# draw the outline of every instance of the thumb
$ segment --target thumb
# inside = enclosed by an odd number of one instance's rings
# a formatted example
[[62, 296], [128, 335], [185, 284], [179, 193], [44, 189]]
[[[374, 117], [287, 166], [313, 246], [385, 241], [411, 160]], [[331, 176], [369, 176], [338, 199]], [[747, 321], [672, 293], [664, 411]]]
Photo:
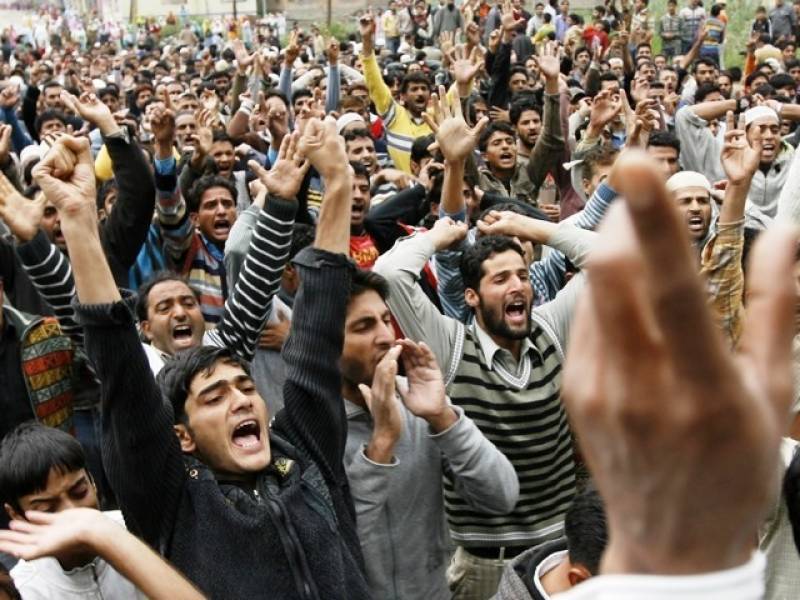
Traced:
[[74, 153], [79, 164], [92, 163], [90, 152], [90, 146], [88, 138], [84, 137], [77, 137], [68, 135], [62, 137], [60, 140], [67, 149]]

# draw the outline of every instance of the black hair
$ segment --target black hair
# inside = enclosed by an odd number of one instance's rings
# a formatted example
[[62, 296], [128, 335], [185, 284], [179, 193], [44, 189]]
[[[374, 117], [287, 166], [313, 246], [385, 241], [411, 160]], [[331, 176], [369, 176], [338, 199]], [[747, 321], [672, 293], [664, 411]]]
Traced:
[[669, 131], [654, 131], [649, 137], [647, 146], [649, 147], [653, 146], [658, 147], [669, 147], [674, 148], [680, 155], [681, 145], [679, 138], [673, 133]]
[[199, 301], [199, 295], [190, 285], [186, 277], [174, 271], [168, 270], [162, 270], [156, 272], [143, 282], [137, 290], [134, 308], [136, 317], [140, 322], [148, 320], [149, 294], [154, 287], [162, 282], [173, 281], [178, 281], [186, 284]]
[[605, 81], [610, 81], [614, 82], [619, 83], [619, 80], [615, 74], [611, 72], [606, 72], [601, 74], [599, 80], [601, 84]]
[[303, 223], [295, 223], [293, 226], [291, 244], [288, 259], [291, 260], [303, 249], [313, 244], [316, 230], [314, 225]]
[[34, 128], [38, 136], [41, 130], [41, 129], [46, 122], [57, 120], [61, 122], [66, 128], [67, 124], [66, 116], [60, 111], [53, 109], [49, 109], [44, 111], [36, 117], [34, 124]]
[[529, 76], [529, 71], [522, 65], [517, 64], [511, 67], [509, 71], [509, 75], [508, 79], [509, 83], [512, 76], [518, 73], [523, 74], [528, 80]]
[[421, 72], [417, 71], [405, 75], [402, 80], [400, 93], [406, 93], [411, 84], [425, 84], [428, 88], [430, 92], [431, 89], [431, 83], [428, 77]]
[[479, 237], [474, 244], [470, 246], [463, 252], [460, 263], [460, 271], [465, 288], [478, 290], [483, 273], [482, 264], [494, 255], [508, 251], [513, 251], [517, 253], [524, 259], [524, 252], [518, 243], [510, 237], [495, 235]]
[[87, 468], [86, 457], [82, 446], [74, 437], [62, 430], [46, 426], [33, 421], [28, 421], [17, 426], [4, 437], [0, 443], [0, 503], [8, 503], [18, 512], [22, 512], [18, 502], [21, 497], [45, 489], [50, 472], [54, 469], [60, 473], [65, 474]]
[[550, 23], [552, 20], [552, 15], [549, 13], [545, 12], [542, 16], [544, 24], [545, 23]]
[[375, 291], [385, 303], [389, 297], [389, 286], [387, 280], [381, 275], [373, 271], [356, 268], [353, 272], [351, 280], [349, 299], [350, 300], [368, 291]]
[[715, 83], [706, 83], [699, 86], [698, 87], [695, 93], [695, 102], [700, 103], [704, 101], [706, 97], [716, 92], [720, 92], [720, 87]]
[[290, 104], [286, 95], [280, 91], [274, 88], [270, 88], [264, 93], [264, 97], [265, 101], [273, 97], [276, 97], [283, 101], [283, 102], [288, 108]]
[[358, 139], [367, 138], [372, 139], [370, 133], [364, 128], [354, 128], [346, 131], [343, 135], [345, 142], [350, 142]]
[[514, 100], [511, 105], [509, 112], [510, 121], [515, 127], [518, 123], [524, 111], [534, 111], [541, 116], [543, 111], [542, 107], [531, 95], [524, 95]]
[[757, 87], [754, 91], [754, 93], [761, 95], [767, 98], [769, 98], [775, 95], [776, 91], [768, 82]]
[[302, 98], [307, 97], [313, 98], [313, 94], [311, 90], [307, 88], [300, 88], [292, 94], [291, 101], [293, 106], [298, 100]]
[[[234, 142], [230, 135], [223, 129], [214, 129], [212, 133], [212, 139], [213, 143], [222, 142], [228, 142], [235, 146]], [[234, 198], [236, 197], [234, 194]]]
[[786, 73], [777, 73], [770, 78], [769, 83], [773, 88], [778, 89], [784, 87], [790, 87], [794, 89], [797, 85], [793, 78]]
[[636, 47], [637, 52], [640, 48], [646, 47], [652, 51], [652, 48], [649, 42], [640, 42]]
[[412, 144], [410, 158], [412, 162], [419, 163], [426, 157], [432, 157], [431, 153], [428, 149], [435, 141], [435, 134], [429, 134], [423, 136], [417, 137]]
[[229, 179], [216, 175], [205, 175], [198, 179], [191, 188], [187, 200], [187, 207], [190, 212], [198, 212], [203, 194], [211, 188], [220, 187], [229, 191], [234, 202], [237, 200], [237, 191], [233, 182]]
[[573, 57], [577, 57], [578, 54], [585, 53], [589, 54], [591, 58], [591, 52], [589, 48], [585, 46], [581, 46], [577, 48], [576, 48], [574, 52], [573, 53]]
[[694, 64], [693, 72], [696, 73], [699, 66], [702, 65], [714, 68], [714, 69], [718, 69], [718, 66], [713, 60], [705, 58], [698, 58]]
[[489, 125], [485, 128], [480, 137], [478, 147], [481, 152], [485, 152], [490, 138], [494, 133], [501, 132], [509, 135], [516, 139], [516, 133], [512, 126], [508, 123], [499, 121], [489, 122]]
[[370, 178], [369, 172], [366, 167], [360, 162], [350, 161], [349, 163], [354, 173], [354, 177], [361, 177], [366, 178], [368, 182]]
[[97, 98], [101, 99], [105, 96], [112, 96], [117, 99], [121, 98], [120, 97], [119, 90], [115, 85], [109, 85], [99, 90], [97, 94]]
[[166, 402], [171, 406], [173, 414], [173, 422], [188, 424], [185, 412], [185, 404], [192, 381], [196, 375], [202, 372], [210, 374], [218, 361], [230, 362], [239, 366], [249, 374], [247, 367], [235, 355], [232, 350], [227, 347], [201, 346], [182, 351], [166, 361], [164, 366], [155, 379]]
[[112, 178], [102, 183], [97, 189], [96, 196], [96, 207], [98, 211], [105, 208], [105, 200], [110, 192], [118, 189], [115, 178]]
[[793, 58], [785, 61], [784, 65], [787, 72], [791, 69], [800, 66], [800, 60], [796, 59], [797, 58]]
[[769, 80], [769, 76], [762, 71], [756, 70], [746, 77], [745, 82], [746, 87], [750, 87], [755, 80], [760, 77], [767, 78], [765, 79]]
[[598, 492], [590, 485], [575, 497], [566, 513], [564, 526], [570, 563], [583, 565], [593, 575], [597, 575], [601, 558], [608, 542], [608, 533], [604, 506], [603, 501]]
[[718, 4], [713, 4], [710, 10], [710, 15], [713, 17], [717, 17], [721, 14], [722, 10], [722, 6]]

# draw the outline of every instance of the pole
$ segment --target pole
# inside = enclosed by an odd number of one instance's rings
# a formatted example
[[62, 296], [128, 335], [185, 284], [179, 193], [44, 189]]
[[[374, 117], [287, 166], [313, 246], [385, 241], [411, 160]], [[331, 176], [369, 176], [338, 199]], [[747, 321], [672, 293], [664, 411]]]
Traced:
[[233, 0], [233, 15], [234, 21], [237, 21], [237, 0]]
[[329, 30], [332, 22], [332, 0], [327, 0], [326, 5], [326, 23]]

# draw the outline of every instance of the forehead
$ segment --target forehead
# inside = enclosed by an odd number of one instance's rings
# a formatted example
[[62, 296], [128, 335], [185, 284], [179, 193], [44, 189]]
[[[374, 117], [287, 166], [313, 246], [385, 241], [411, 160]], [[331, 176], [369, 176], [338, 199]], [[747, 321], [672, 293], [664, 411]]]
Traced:
[[708, 200], [710, 197], [709, 193], [705, 189], [697, 187], [690, 187], [677, 190], [673, 193], [676, 200], [688, 200], [693, 199]]
[[35, 497], [50, 496], [56, 496], [67, 491], [80, 480], [87, 477], [86, 469], [80, 469], [73, 471], [65, 471], [56, 467], [51, 467], [47, 479], [45, 487], [43, 489], [35, 491], [22, 497], [22, 499], [31, 499]]
[[[211, 152], [217, 152], [227, 150], [233, 150], [233, 143], [229, 140], [220, 140], [212, 143]], [[225, 189], [223, 188], [211, 188], [214, 189]]]
[[192, 379], [189, 388], [189, 394], [193, 396], [197, 396], [207, 387], [216, 383], [225, 382], [231, 382], [239, 378], [249, 376], [242, 366], [226, 358], [222, 358], [218, 360], [207, 370], [203, 369], [197, 372]]
[[178, 280], [167, 280], [155, 284], [150, 290], [148, 294], [149, 305], [156, 304], [161, 301], [171, 298], [190, 296], [194, 296], [192, 290], [185, 282]]
[[201, 203], [205, 203], [210, 201], [223, 200], [228, 200], [232, 201], [233, 199], [231, 192], [227, 189], [223, 187], [213, 187], [206, 190], [203, 194], [201, 199]]
[[511, 134], [503, 131], [494, 131], [489, 137], [486, 144], [491, 144], [504, 141], [513, 143], [515, 137]]
[[484, 277], [490, 277], [500, 272], [507, 271], [526, 270], [526, 266], [523, 258], [520, 254], [513, 250], [507, 250], [502, 252], [491, 254], [481, 265], [482, 272]]
[[674, 147], [668, 146], [648, 146], [648, 153], [654, 156], [661, 157], [672, 157], [677, 158], [678, 152]]
[[525, 109], [520, 115], [520, 121], [529, 119], [538, 120], [541, 118], [539, 112], [533, 109]]
[[190, 114], [184, 114], [176, 117], [176, 126], [184, 126], [192, 124], [195, 124], [195, 117]]
[[387, 305], [377, 292], [371, 289], [368, 289], [350, 299], [347, 308], [346, 322], [350, 323], [369, 316], [382, 315], [388, 311]]
[[353, 147], [361, 149], [362, 148], [374, 148], [374, 144], [373, 140], [369, 137], [362, 137], [364, 136], [347, 141], [346, 144], [347, 148]]
[[752, 122], [748, 128], [752, 126], [755, 126], [763, 129], [764, 128], [778, 127], [780, 125], [776, 119], [766, 116], [764, 117], [760, 117], [756, 119]]

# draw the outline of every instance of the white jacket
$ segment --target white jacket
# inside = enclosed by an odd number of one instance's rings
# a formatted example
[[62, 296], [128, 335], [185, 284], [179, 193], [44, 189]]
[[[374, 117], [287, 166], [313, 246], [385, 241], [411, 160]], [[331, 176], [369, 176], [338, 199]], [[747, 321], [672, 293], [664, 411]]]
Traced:
[[[10, 574], [23, 600], [111, 600], [145, 600], [146, 596], [101, 558], [97, 558], [87, 565], [68, 571], [64, 571], [57, 559], [48, 557], [29, 561], [20, 560]], [[103, 514], [124, 526], [121, 513], [117, 511], [110, 511]]]

